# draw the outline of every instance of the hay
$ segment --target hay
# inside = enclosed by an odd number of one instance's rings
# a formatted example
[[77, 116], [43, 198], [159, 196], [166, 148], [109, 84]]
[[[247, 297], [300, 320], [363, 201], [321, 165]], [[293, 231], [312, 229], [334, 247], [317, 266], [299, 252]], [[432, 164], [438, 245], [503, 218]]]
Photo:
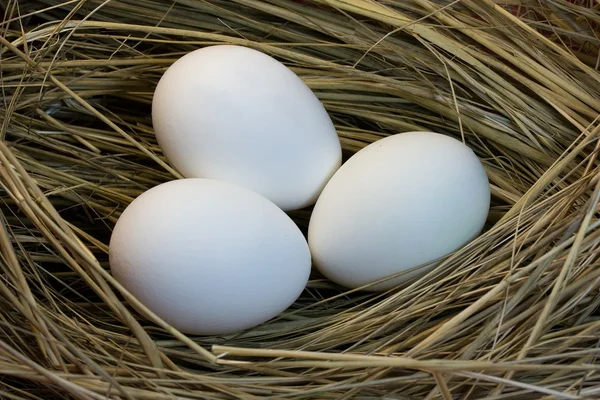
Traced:
[[[517, 0], [405, 1], [333, 0], [325, 1], [123, 0], [103, 1], [8, 0], [1, 3], [4, 13], [0, 37], [0, 76], [2, 93], [0, 159], [1, 204], [0, 397], [8, 399], [75, 398], [79, 399], [380, 398], [474, 399], [599, 398], [600, 268], [600, 165], [597, 155], [600, 132], [599, 2], [562, 0], [531, 2]], [[244, 44], [277, 57], [298, 73], [317, 94], [333, 118], [347, 155], [382, 137], [408, 130], [436, 130], [462, 139], [481, 156], [491, 181], [493, 201], [487, 233], [449, 257], [431, 273], [387, 293], [346, 292], [314, 273], [304, 294], [289, 311], [265, 325], [231, 337], [185, 337], [154, 316], [150, 322], [136, 315], [123, 300], [135, 301], [109, 276], [107, 246], [111, 228], [125, 206], [146, 189], [178, 176], [163, 159], [152, 132], [149, 107], [154, 87], [164, 70], [177, 58], [198, 47], [218, 43]], [[310, 211], [291, 213], [301, 227], [306, 228]]]

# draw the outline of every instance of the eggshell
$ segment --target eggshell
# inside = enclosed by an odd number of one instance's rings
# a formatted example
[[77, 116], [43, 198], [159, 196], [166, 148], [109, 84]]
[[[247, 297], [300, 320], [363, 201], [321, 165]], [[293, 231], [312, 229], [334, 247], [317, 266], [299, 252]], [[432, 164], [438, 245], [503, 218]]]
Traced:
[[153, 125], [159, 145], [170, 162], [186, 177], [201, 177], [222, 180], [246, 187], [268, 198], [284, 210], [300, 209], [313, 204], [326, 183], [341, 164], [341, 146], [331, 119], [318, 99], [303, 81], [283, 64], [263, 53], [246, 47], [227, 45], [219, 45], [202, 48], [187, 54], [170, 66], [159, 81], [154, 94], [152, 106]]
[[447, 136], [430, 132], [409, 132], [388, 137], [371, 144], [352, 156], [332, 177], [319, 199], [310, 220], [308, 239], [314, 262], [320, 271], [331, 280], [349, 288], [357, 288], [403, 271], [407, 272], [396, 278], [371, 286], [368, 290], [386, 290], [424, 271], [413, 268], [437, 259], [458, 249], [476, 237], [483, 228], [489, 210], [490, 194], [488, 179], [481, 162], [471, 149], [459, 141]]
[[111, 237], [109, 251], [111, 271], [115, 278], [147, 307], [174, 327], [185, 333], [210, 335], [231, 333], [258, 325], [276, 316], [290, 306], [299, 296], [307, 283], [311, 266], [311, 258], [305, 238], [291, 219], [270, 201], [251, 191], [233, 184], [207, 179], [183, 179], [161, 184], [143, 193], [128, 206], [118, 220]]

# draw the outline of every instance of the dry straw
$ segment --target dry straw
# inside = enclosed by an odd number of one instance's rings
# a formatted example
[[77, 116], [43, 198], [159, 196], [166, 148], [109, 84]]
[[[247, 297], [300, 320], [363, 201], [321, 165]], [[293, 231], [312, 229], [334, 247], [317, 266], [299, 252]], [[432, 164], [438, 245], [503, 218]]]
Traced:
[[[0, 38], [1, 120], [0, 165], [1, 202], [0, 357], [0, 398], [13, 399], [228, 399], [232, 398], [405, 399], [579, 399], [600, 397], [600, 318], [597, 310], [600, 305], [600, 164], [597, 156], [600, 133], [599, 1], [523, 0], [391, 1], [356, 0], [302, 1], [280, 0], [105, 0], [4, 0]], [[133, 312], [124, 299], [135, 302], [109, 275], [106, 250], [111, 228], [125, 206], [146, 189], [178, 176], [161, 154], [152, 132], [149, 107], [154, 87], [163, 72], [177, 58], [197, 47], [223, 42], [249, 46], [277, 57], [298, 73], [317, 94], [335, 121], [344, 149], [351, 153], [382, 137], [408, 130], [436, 130], [465, 140], [483, 160], [492, 184], [493, 203], [487, 232], [420, 279], [386, 293], [346, 292], [314, 273], [303, 296], [279, 319], [232, 337], [186, 337], [156, 318], [149, 322]], [[300, 226], [306, 227], [309, 211], [291, 213]]]

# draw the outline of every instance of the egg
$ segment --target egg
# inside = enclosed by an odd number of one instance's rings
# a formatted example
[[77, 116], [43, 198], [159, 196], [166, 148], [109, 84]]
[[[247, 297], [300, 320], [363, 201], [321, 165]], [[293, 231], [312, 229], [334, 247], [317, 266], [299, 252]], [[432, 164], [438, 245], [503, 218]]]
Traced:
[[170, 66], [161, 78], [155, 90], [152, 103], [152, 121], [158, 144], [169, 161], [183, 176], [190, 178], [207, 178], [221, 180], [244, 186], [266, 197], [284, 210], [294, 210], [312, 205], [329, 179], [341, 164], [341, 146], [331, 119], [318, 98], [298, 76], [280, 62], [262, 52], [241, 46], [217, 45], [202, 48], [188, 53]]
[[301, 294], [307, 282], [311, 266], [310, 252], [305, 238], [293, 221], [273, 203], [260, 195], [234, 184], [208, 179], [195, 178], [170, 181], [154, 187], [137, 197], [124, 211], [116, 223], [109, 243], [109, 261], [113, 277], [150, 310], [181, 332], [189, 334], [210, 335], [228, 334], [256, 326], [276, 316], [290, 306]]
[[427, 271], [437, 259], [455, 251], [479, 235], [485, 223], [490, 204], [490, 190], [487, 175], [479, 159], [469, 147], [451, 137], [431, 132], [408, 132], [387, 137], [369, 145], [352, 156], [333, 176], [323, 191], [315, 206], [309, 225], [308, 241], [315, 266], [329, 279], [347, 288], [357, 288], [396, 274], [405, 272], [397, 277], [365, 288], [374, 291], [389, 289]]

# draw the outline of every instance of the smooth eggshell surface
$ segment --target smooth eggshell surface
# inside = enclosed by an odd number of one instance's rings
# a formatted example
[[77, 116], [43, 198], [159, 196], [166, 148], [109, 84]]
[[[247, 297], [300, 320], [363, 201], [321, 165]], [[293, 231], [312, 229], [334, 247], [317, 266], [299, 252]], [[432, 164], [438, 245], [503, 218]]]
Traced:
[[391, 136], [371, 144], [352, 156], [333, 176], [320, 196], [310, 220], [308, 239], [314, 263], [325, 276], [336, 283], [351, 288], [356, 288], [404, 271], [408, 272], [393, 279], [371, 286], [366, 290], [382, 290], [390, 288], [423, 272], [423, 268], [414, 268], [433, 261], [458, 249], [476, 237], [484, 226], [490, 206], [490, 190], [487, 176], [481, 162], [471, 149], [459, 141], [444, 135], [428, 132], [410, 132]]
[[113, 276], [145, 306], [167, 322], [184, 333], [210, 335], [231, 333], [258, 325], [276, 316], [290, 306], [303, 291], [310, 273], [311, 259], [307, 243], [300, 230], [288, 216], [270, 201], [255, 193], [233, 184], [207, 179], [183, 179], [161, 184], [147, 191], [134, 200], [121, 215], [113, 231], [109, 249], [110, 265]]
[[154, 94], [152, 108], [153, 125], [158, 142], [167, 159], [186, 177], [201, 177], [221, 180], [241, 185], [265, 196], [284, 210], [298, 209], [314, 204], [325, 184], [341, 164], [341, 146], [331, 119], [318, 99], [304, 82], [288, 68], [270, 56], [249, 48], [230, 45], [219, 45], [198, 49], [182, 57], [169, 67], [160, 80]]

